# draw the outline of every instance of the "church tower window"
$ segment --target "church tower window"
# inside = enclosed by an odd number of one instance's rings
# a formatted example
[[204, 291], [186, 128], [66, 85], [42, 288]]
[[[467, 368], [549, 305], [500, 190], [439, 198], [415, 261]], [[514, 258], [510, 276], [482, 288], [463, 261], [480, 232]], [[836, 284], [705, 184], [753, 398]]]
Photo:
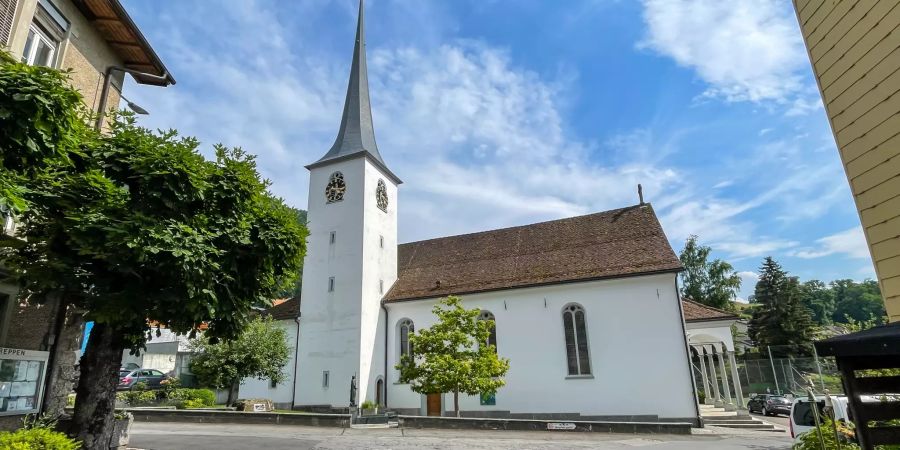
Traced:
[[329, 181], [326, 187], [325, 194], [327, 203], [333, 203], [342, 201], [346, 190], [346, 186], [343, 175], [340, 171], [330, 174]]
[[579, 305], [572, 304], [564, 308], [563, 315], [563, 319], [568, 369], [569, 376], [591, 375], [590, 361], [584, 309]]
[[412, 321], [408, 319], [404, 319], [400, 322], [399, 329], [399, 334], [400, 356], [408, 355], [412, 354], [412, 346], [409, 340], [410, 334], [414, 333], [414, 325]]
[[493, 345], [496, 352], [497, 345], [496, 324], [494, 315], [490, 312], [483, 309], [479, 315], [479, 320], [484, 320], [490, 322], [490, 333], [487, 341], [487, 345]]

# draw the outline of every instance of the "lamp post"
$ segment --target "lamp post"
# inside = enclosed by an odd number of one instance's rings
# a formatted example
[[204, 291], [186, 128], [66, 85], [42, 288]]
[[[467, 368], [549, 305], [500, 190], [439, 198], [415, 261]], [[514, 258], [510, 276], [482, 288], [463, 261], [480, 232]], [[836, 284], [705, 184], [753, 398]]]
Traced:
[[[97, 117], [95, 125], [95, 129], [99, 131], [102, 127], [103, 121], [105, 117], [108, 100], [109, 91], [111, 84], [113, 72], [118, 71], [130, 74], [133, 76], [139, 76], [156, 81], [165, 82], [169, 77], [168, 72], [161, 75], [157, 75], [138, 71], [118, 66], [109, 66], [105, 72], [105, 79], [100, 98]], [[149, 114], [146, 110], [127, 100], [129, 108], [139, 114]]]

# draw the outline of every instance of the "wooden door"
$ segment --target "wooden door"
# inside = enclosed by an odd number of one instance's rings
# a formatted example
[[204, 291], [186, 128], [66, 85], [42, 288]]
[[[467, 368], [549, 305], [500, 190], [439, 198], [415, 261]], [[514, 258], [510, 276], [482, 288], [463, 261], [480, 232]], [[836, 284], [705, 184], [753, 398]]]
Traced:
[[436, 416], [440, 417], [442, 415], [441, 400], [441, 396], [440, 392], [435, 394], [428, 394], [426, 398], [427, 410], [427, 416]]

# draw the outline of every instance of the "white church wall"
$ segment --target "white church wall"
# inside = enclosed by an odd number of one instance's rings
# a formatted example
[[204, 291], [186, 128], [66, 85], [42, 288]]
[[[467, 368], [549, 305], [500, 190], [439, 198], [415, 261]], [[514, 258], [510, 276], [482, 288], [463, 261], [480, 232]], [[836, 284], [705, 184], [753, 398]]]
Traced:
[[[697, 414], [688, 364], [681, 314], [672, 273], [659, 275], [469, 294], [462, 297], [466, 308], [478, 307], [492, 312], [496, 319], [498, 354], [509, 359], [511, 366], [506, 378], [506, 385], [497, 392], [495, 406], [481, 406], [478, 397], [461, 396], [460, 406], [463, 411], [508, 411], [512, 413], [577, 413], [600, 416], [655, 415], [661, 418], [695, 418]], [[389, 355], [388, 406], [392, 408], [420, 408], [424, 415], [423, 397], [413, 392], [404, 384], [396, 384], [399, 373], [392, 368], [398, 361], [399, 348], [397, 323], [404, 318], [412, 319], [417, 330], [430, 326], [435, 320], [431, 310], [437, 299], [389, 303]], [[573, 378], [568, 376], [562, 313], [563, 308], [570, 303], [579, 303], [585, 309], [592, 378]], [[443, 409], [452, 410], [452, 393], [444, 396]]]
[[261, 380], [253, 378], [243, 379], [239, 389], [239, 398], [245, 399], [249, 398], [264, 399], [269, 399], [279, 408], [290, 409], [292, 405], [293, 385], [295, 381], [294, 376], [294, 372], [295, 350], [297, 346], [297, 323], [293, 320], [281, 320], [276, 322], [277, 326], [285, 330], [286, 334], [286, 342], [289, 349], [289, 359], [283, 368], [286, 378], [283, 382], [279, 383], [273, 388], [269, 379]]
[[[308, 206], [308, 235], [301, 294], [300, 361], [296, 383], [296, 405], [346, 405], [348, 401], [349, 384], [352, 376], [356, 375], [359, 369], [361, 261], [363, 245], [362, 219], [365, 190], [359, 180], [363, 180], [365, 167], [363, 157], [332, 164], [311, 170]], [[326, 204], [325, 191], [330, 175], [338, 170], [343, 174], [347, 188], [342, 201]], [[334, 277], [334, 290], [329, 293], [329, 280]], [[335, 232], [335, 244], [330, 243], [330, 232]], [[328, 372], [328, 386], [324, 386], [324, 372]]]
[[[375, 390], [376, 380], [384, 373], [383, 332], [383, 313], [380, 300], [397, 278], [397, 186], [367, 159], [364, 159], [365, 171], [363, 223], [362, 269], [360, 307], [360, 331], [359, 344], [360, 348], [358, 393], [359, 403], [367, 399], [376, 400]], [[379, 180], [384, 181], [388, 198], [388, 206], [384, 212], [376, 206], [376, 189]]]

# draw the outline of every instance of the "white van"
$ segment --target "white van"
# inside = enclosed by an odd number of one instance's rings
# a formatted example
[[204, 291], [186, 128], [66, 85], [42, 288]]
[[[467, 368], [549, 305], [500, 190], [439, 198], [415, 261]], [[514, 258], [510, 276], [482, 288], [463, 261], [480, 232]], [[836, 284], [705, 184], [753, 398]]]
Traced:
[[[807, 397], [796, 397], [791, 405], [790, 422], [790, 427], [791, 437], [795, 439], [801, 434], [815, 428], [815, 417], [812, 408], [812, 404]], [[834, 416], [836, 420], [850, 421], [848, 402], [848, 398], [843, 395], [830, 395], [834, 409]], [[815, 396], [819, 416], [821, 421], [824, 415], [823, 411], [826, 403], [824, 395]]]

